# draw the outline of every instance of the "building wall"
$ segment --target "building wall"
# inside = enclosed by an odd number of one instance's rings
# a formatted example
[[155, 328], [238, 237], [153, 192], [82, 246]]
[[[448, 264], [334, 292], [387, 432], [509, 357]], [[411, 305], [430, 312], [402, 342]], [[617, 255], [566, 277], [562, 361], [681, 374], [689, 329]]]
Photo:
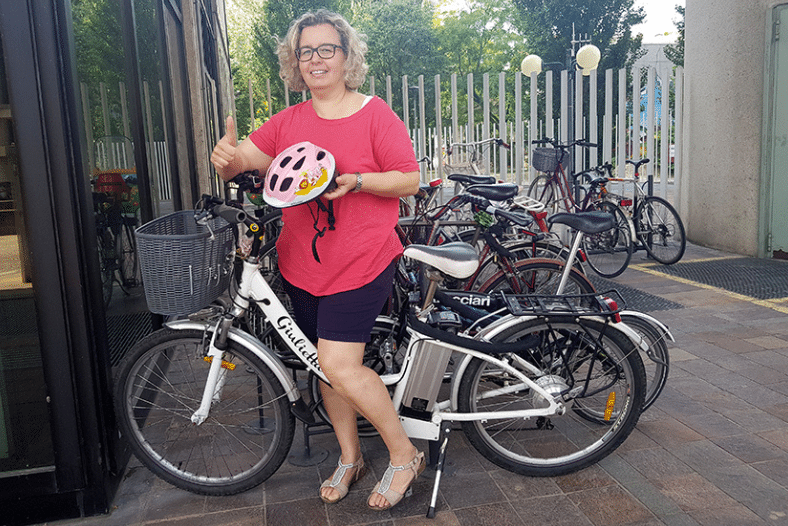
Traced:
[[774, 0], [687, 0], [685, 40], [685, 134], [683, 164], [686, 182], [681, 188], [680, 212], [685, 219], [688, 239], [699, 244], [756, 257], [759, 251], [759, 203], [765, 60], [767, 35], [771, 28], [767, 21], [770, 9], [781, 2]]

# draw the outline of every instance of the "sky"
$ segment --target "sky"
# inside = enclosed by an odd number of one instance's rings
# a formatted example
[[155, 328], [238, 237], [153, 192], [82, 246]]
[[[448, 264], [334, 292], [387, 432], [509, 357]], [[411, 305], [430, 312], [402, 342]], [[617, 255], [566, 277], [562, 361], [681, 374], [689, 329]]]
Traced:
[[[675, 5], [686, 6], [686, 0], [635, 0], [635, 7], [644, 6], [646, 11], [646, 20], [644, 24], [640, 24], [632, 28], [633, 33], [643, 33], [643, 43], [672, 43], [678, 38], [676, 27], [673, 21], [679, 20], [680, 16], [675, 10]], [[670, 34], [665, 35], [666, 32]]]

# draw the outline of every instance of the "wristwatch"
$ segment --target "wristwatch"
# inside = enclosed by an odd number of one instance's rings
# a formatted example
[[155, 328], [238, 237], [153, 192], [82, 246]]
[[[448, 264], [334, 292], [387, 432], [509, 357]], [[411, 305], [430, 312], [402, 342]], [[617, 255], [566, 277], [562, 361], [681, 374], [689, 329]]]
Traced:
[[361, 189], [363, 180], [361, 174], [358, 172], [355, 173], [356, 177], [356, 183], [355, 188], [351, 191], [354, 193], [358, 193]]

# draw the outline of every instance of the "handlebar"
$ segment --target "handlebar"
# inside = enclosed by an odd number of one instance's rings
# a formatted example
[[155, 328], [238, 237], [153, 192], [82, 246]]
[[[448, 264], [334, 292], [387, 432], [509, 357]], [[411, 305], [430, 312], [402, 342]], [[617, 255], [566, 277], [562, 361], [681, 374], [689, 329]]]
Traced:
[[542, 145], [546, 144], [550, 144], [556, 148], [565, 149], [570, 148], [574, 146], [589, 147], [598, 147], [598, 144], [587, 141], [584, 139], [580, 139], [569, 143], [563, 144], [558, 141], [558, 139], [548, 138], [544, 138], [542, 139], [532, 140], [532, 144]]
[[491, 138], [485, 140], [467, 143], [452, 143], [448, 146], [446, 151], [447, 155], [451, 155], [455, 146], [462, 147], [473, 147], [482, 146], [488, 143], [494, 143], [498, 146], [503, 148], [510, 149], [511, 145], [499, 138]]

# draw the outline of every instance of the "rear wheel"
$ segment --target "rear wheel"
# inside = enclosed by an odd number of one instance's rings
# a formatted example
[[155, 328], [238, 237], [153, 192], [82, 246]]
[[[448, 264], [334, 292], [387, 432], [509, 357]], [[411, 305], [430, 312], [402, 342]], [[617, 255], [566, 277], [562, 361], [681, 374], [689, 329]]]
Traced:
[[551, 176], [543, 174], [537, 176], [531, 183], [528, 188], [527, 194], [528, 196], [541, 202], [545, 205], [546, 209], [554, 211], [557, 207], [559, 195]]
[[116, 251], [119, 267], [119, 271], [121, 282], [125, 287], [135, 287], [138, 283], [138, 263], [136, 249], [136, 241], [134, 235], [134, 227], [136, 224], [136, 218], [132, 217], [124, 216], [118, 235], [116, 237]]
[[678, 262], [682, 257], [686, 247], [686, 242], [684, 226], [678, 214], [672, 205], [660, 197], [652, 196], [645, 198], [639, 205], [635, 216], [637, 221], [636, 228], [638, 238], [645, 248], [649, 255], [659, 262], [666, 265]]
[[583, 241], [583, 246], [588, 265], [600, 276], [610, 278], [620, 275], [627, 267], [631, 259], [633, 251], [633, 243], [629, 220], [621, 208], [613, 203], [605, 201], [595, 202], [592, 209], [611, 213], [615, 219], [615, 226], [609, 230], [594, 234], [584, 234]]
[[[545, 408], [548, 403], [532, 389], [499, 366], [475, 358], [463, 373], [458, 389], [458, 409], [464, 413], [486, 413], [484, 419], [462, 423], [463, 430], [473, 446], [490, 461], [510, 471], [529, 476], [559, 476], [587, 467], [607, 456], [623, 442], [635, 427], [641, 411], [645, 390], [643, 365], [629, 338], [601, 322], [586, 319], [578, 324], [572, 321], [530, 319], [514, 325], [492, 339], [496, 342], [511, 342], [529, 339], [533, 342], [525, 352], [501, 357], [565, 405], [565, 413], [558, 415], [527, 418], [510, 415], [512, 411]], [[527, 361], [531, 367], [518, 366]]]
[[640, 335], [649, 347], [647, 351], [639, 349], [646, 375], [647, 387], [643, 410], [649, 408], [659, 396], [664, 388], [668, 377], [669, 369], [669, 355], [665, 333], [660, 328], [656, 327], [641, 317], [622, 313], [621, 318], [624, 323]]

